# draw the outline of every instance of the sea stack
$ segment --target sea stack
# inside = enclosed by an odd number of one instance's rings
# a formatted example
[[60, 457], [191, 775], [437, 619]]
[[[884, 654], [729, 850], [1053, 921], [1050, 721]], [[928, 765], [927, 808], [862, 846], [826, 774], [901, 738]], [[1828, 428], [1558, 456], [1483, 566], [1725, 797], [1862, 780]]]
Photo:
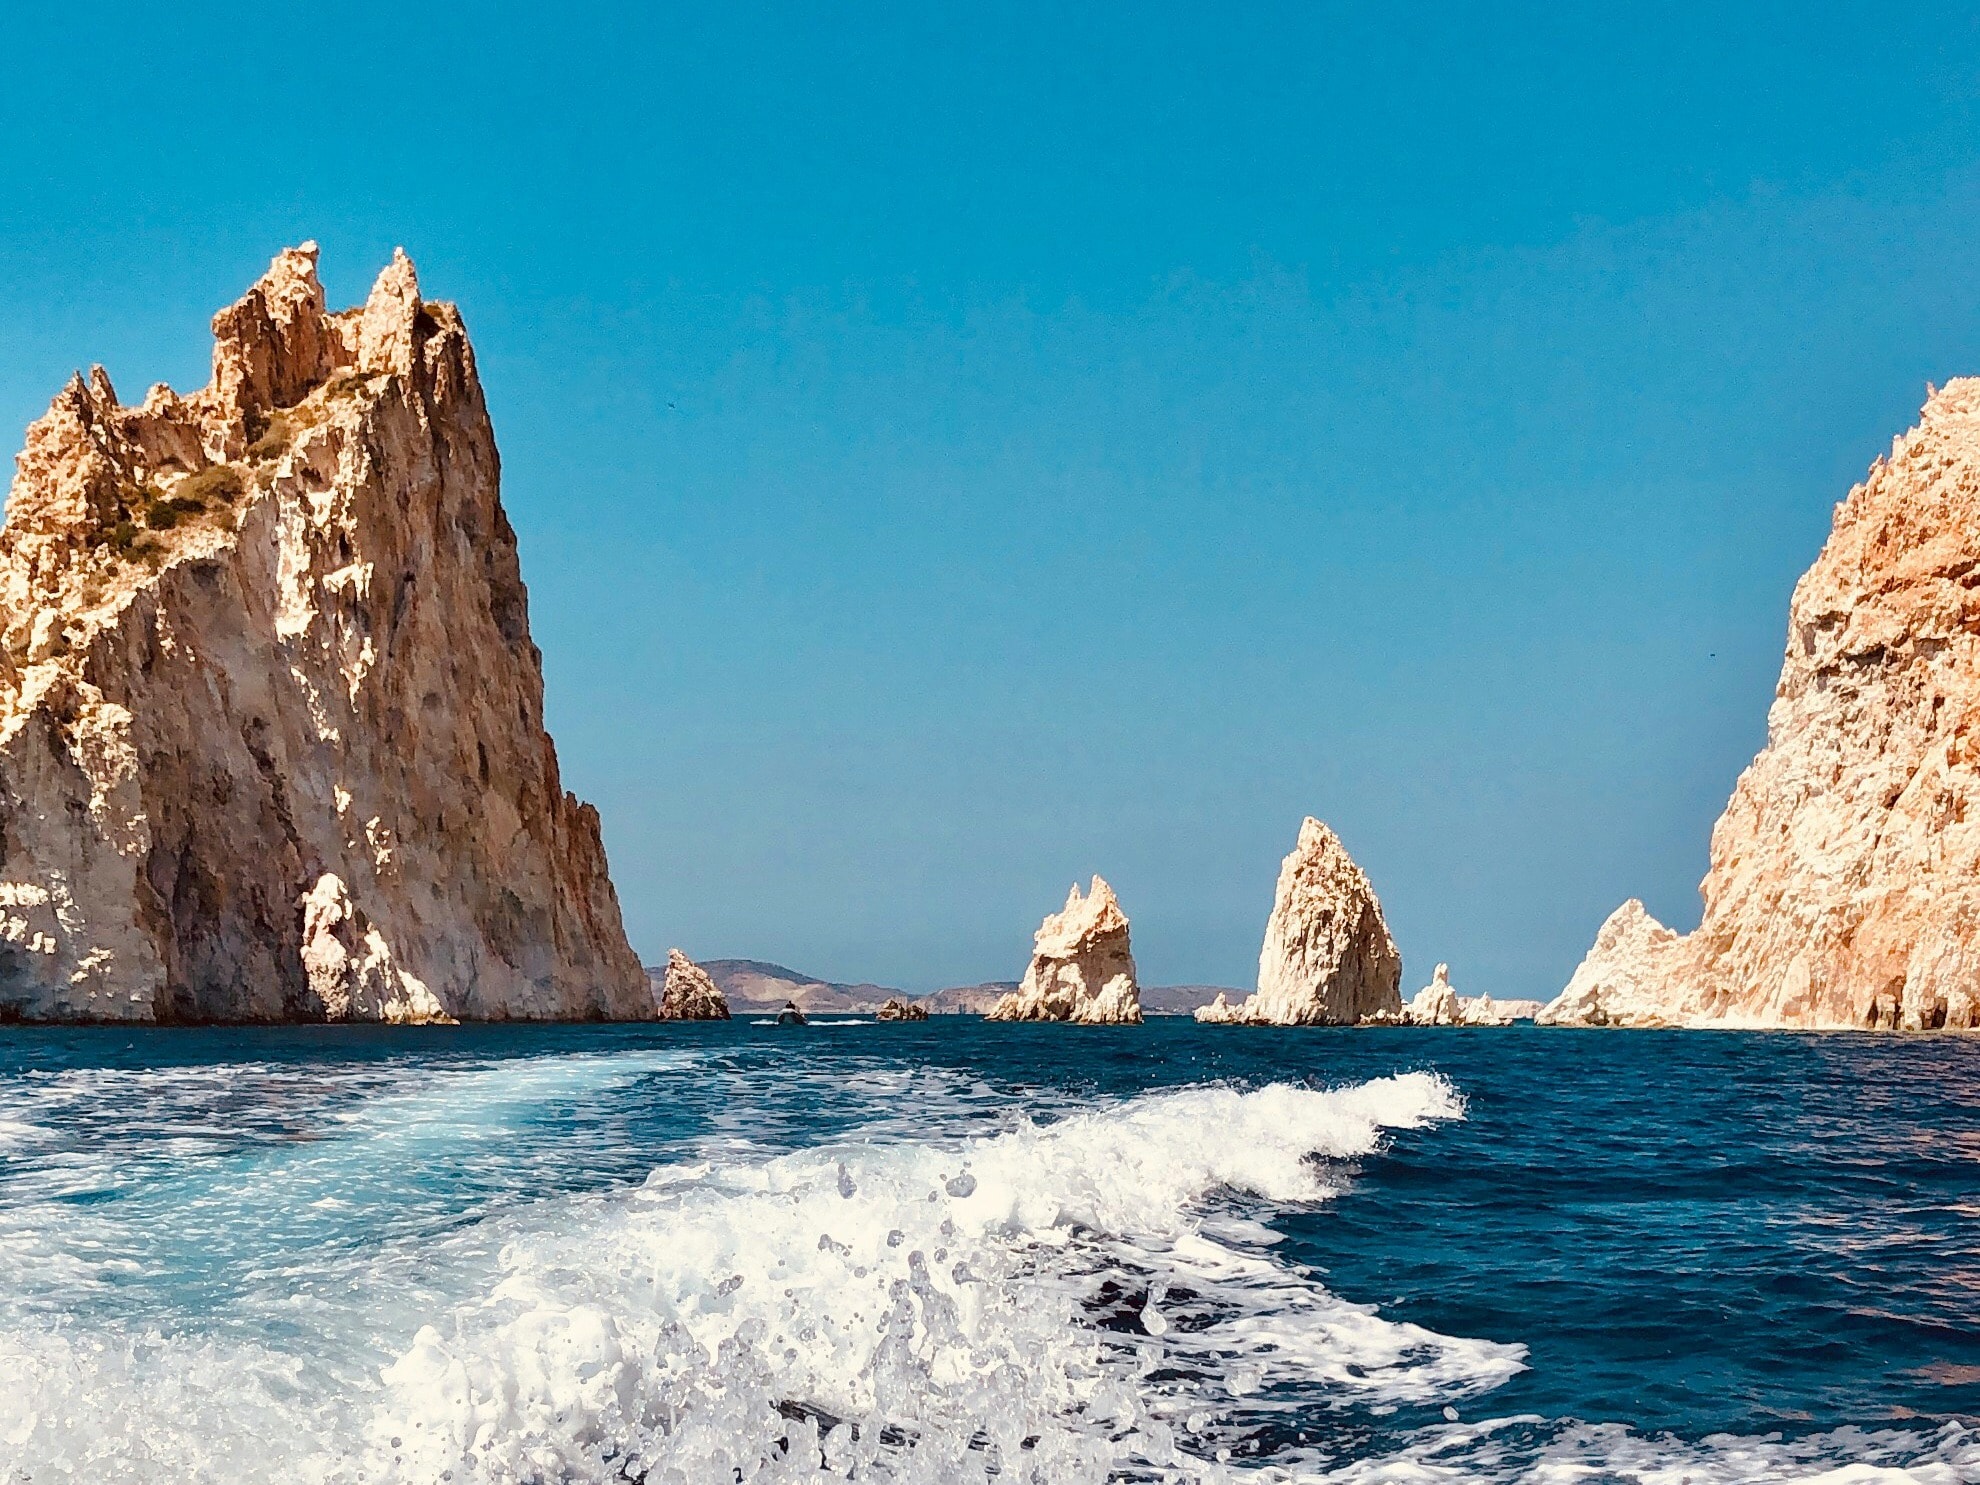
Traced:
[[1426, 1026], [1444, 1026], [1460, 1024], [1464, 1018], [1463, 1007], [1448, 977], [1448, 964], [1438, 963], [1431, 984], [1418, 991], [1405, 1008], [1409, 1020], [1414, 1024]]
[[1036, 934], [1033, 958], [1018, 989], [1000, 999], [985, 1019], [1008, 1021], [1056, 1021], [1083, 1024], [1140, 1024], [1143, 1019], [1129, 933], [1129, 922], [1109, 884], [1096, 874], [1085, 897], [1074, 883], [1063, 910], [1046, 918]]
[[326, 314], [313, 243], [283, 252], [244, 298], [215, 317], [211, 383], [184, 399], [159, 384], [135, 408], [122, 405], [101, 367], [71, 381], [27, 433], [0, 532], [0, 1017], [114, 1021], [443, 1021], [459, 1019], [651, 1017], [653, 998], [624, 933], [594, 810], [564, 791], [543, 718], [542, 677], [512, 530], [500, 504], [498, 456], [465, 327], [455, 307], [422, 299], [412, 263], [399, 253], [360, 308]]
[[1345, 1025], [1371, 1018], [1401, 1020], [1400, 958], [1369, 881], [1328, 826], [1309, 816], [1303, 823], [1294, 849], [1283, 861], [1262, 950], [1256, 992], [1237, 1004], [1222, 996], [1194, 1014], [1204, 1023], [1279, 1025]]
[[732, 1016], [724, 995], [707, 972], [677, 948], [670, 948], [658, 1001], [658, 1017], [663, 1020], [728, 1020]]
[[1980, 379], [1958, 379], [1928, 397], [1920, 421], [1837, 507], [1827, 545], [1793, 591], [1785, 659], [1770, 712], [1767, 745], [1741, 777], [1713, 834], [1700, 928], [1678, 936], [1630, 901], [1610, 917], [1567, 988], [1540, 1017], [1554, 1025], [1714, 1025], [1813, 1028], [1968, 1028], [1980, 1017]]

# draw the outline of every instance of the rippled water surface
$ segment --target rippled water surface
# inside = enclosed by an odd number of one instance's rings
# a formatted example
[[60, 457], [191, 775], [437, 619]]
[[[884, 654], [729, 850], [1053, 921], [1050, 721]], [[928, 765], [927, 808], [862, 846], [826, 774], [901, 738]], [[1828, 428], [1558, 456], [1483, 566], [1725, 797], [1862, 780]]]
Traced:
[[0, 1029], [0, 1481], [955, 1481], [1980, 1479], [1980, 1046], [1971, 1039], [1504, 1030], [1270, 1033], [1161, 1020], [1141, 1029], [1074, 1030], [949, 1019], [918, 1025], [147, 1031]]

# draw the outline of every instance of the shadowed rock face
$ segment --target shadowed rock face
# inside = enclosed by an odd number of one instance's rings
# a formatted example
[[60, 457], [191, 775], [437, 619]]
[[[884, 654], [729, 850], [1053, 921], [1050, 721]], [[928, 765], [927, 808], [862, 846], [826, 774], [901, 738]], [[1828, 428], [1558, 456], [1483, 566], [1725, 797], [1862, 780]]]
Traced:
[[1294, 850], [1284, 859], [1261, 953], [1257, 992], [1234, 1005], [1223, 996], [1195, 1014], [1201, 1022], [1279, 1025], [1350, 1025], [1374, 1015], [1401, 1019], [1400, 958], [1369, 881], [1328, 827], [1310, 816], [1303, 822]]
[[242, 300], [216, 316], [212, 382], [183, 400], [162, 385], [126, 408], [100, 368], [71, 382], [26, 435], [0, 540], [0, 1012], [43, 1020], [416, 1020], [651, 1016], [652, 998], [623, 932], [593, 810], [564, 791], [542, 717], [542, 681], [513, 534], [499, 500], [499, 460], [464, 326], [452, 306], [421, 301], [412, 264], [399, 254], [360, 309], [326, 313], [313, 244], [284, 252]]
[[677, 948], [672, 948], [669, 953], [660, 992], [658, 1013], [661, 1020], [729, 1020], [732, 1014], [725, 998], [709, 974]]
[[1700, 929], [1678, 936], [1629, 903], [1612, 916], [1566, 991], [1544, 1013], [1553, 1024], [1693, 1024], [1924, 1029], [1973, 1026], [1980, 1011], [1980, 381], [1961, 378], [1929, 397], [1920, 420], [1836, 509], [1831, 536], [1793, 593], [1786, 655], [1769, 717], [1767, 746], [1745, 771], [1714, 831]]
[[987, 1015], [990, 1020], [1060, 1021], [1087, 1024], [1140, 1024], [1143, 1019], [1129, 937], [1129, 923], [1110, 886], [1096, 875], [1085, 898], [1074, 884], [1062, 912], [1047, 917], [1035, 935], [1034, 955], [1019, 988], [999, 1001]]

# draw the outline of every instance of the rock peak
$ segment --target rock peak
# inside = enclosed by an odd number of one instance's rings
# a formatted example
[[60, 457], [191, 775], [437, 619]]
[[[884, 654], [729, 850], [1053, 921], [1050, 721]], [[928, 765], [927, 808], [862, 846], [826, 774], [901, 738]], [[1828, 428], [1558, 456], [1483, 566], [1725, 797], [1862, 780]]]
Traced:
[[1139, 1024], [1143, 1019], [1130, 941], [1129, 922], [1110, 884], [1096, 874], [1085, 896], [1074, 882], [1061, 912], [1047, 916], [1034, 936], [1034, 954], [1019, 989], [1002, 998], [987, 1016], [993, 1020], [1065, 1021], [1086, 1024]]
[[327, 312], [313, 242], [283, 251], [240, 299], [214, 317], [213, 381], [186, 399], [155, 386], [139, 408], [122, 407], [103, 369], [73, 377], [28, 431], [0, 528], [0, 976], [0, 1020], [419, 1020], [648, 1017], [655, 1007], [622, 928], [593, 810], [564, 791], [542, 716], [542, 677], [484, 401], [460, 316], [422, 314], [411, 262], [398, 255], [363, 308]]
[[1214, 1004], [1196, 1012], [1198, 1021], [1291, 1025], [1352, 1024], [1370, 1016], [1400, 1016], [1400, 959], [1369, 881], [1330, 828], [1310, 815], [1301, 824], [1293, 850], [1283, 861], [1261, 951], [1257, 991], [1238, 1005]]
[[658, 1017], [664, 1020], [729, 1020], [731, 1013], [725, 997], [710, 975], [678, 948], [670, 948], [658, 999]]

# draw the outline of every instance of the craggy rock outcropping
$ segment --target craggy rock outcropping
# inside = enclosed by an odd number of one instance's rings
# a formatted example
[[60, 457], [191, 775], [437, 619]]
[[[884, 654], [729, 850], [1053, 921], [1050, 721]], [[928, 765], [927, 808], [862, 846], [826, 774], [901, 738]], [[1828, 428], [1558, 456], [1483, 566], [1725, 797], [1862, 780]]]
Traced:
[[658, 998], [658, 1018], [664, 1020], [727, 1020], [731, 1018], [730, 1009], [722, 992], [707, 972], [677, 948], [670, 948]]
[[1488, 993], [1472, 998], [1460, 998], [1449, 980], [1448, 964], [1438, 963], [1431, 984], [1420, 989], [1403, 1009], [1403, 1019], [1410, 1025], [1491, 1027], [1508, 1026], [1515, 1020], [1534, 1016], [1541, 1009], [1537, 1001], [1495, 1001]]
[[1768, 744], [1740, 779], [1713, 833], [1700, 928], [1682, 937], [1661, 926], [1632, 900], [1611, 916], [1565, 991], [1542, 1014], [1546, 1024], [1759, 1026], [1813, 1028], [1968, 1028], [1980, 1017], [1980, 380], [1960, 379], [1929, 395], [1921, 419], [1836, 509], [1830, 540], [1793, 592], [1786, 657], [1768, 720]]
[[1234, 1005], [1223, 995], [1195, 1013], [1197, 1021], [1216, 1024], [1323, 1025], [1354, 1024], [1368, 1018], [1401, 1020], [1400, 957], [1366, 876], [1327, 826], [1310, 816], [1303, 822], [1294, 850], [1284, 859], [1261, 953], [1257, 991]]
[[1008, 1021], [1059, 1021], [1086, 1024], [1140, 1024], [1143, 1019], [1127, 920], [1110, 886], [1096, 874], [1085, 898], [1074, 883], [1063, 911], [1047, 917], [1035, 936], [1034, 956], [1018, 989], [997, 1002], [985, 1019]]
[[1432, 983], [1418, 991], [1404, 1008], [1408, 1018], [1413, 1024], [1427, 1026], [1444, 1026], [1462, 1024], [1465, 1010], [1448, 978], [1448, 965], [1440, 962], [1436, 967]]
[[512, 531], [500, 504], [498, 456], [464, 325], [453, 306], [422, 300], [412, 264], [400, 253], [359, 308], [326, 314], [313, 243], [283, 252], [244, 298], [215, 317], [212, 382], [184, 399], [160, 384], [136, 408], [122, 405], [101, 367], [71, 381], [26, 435], [0, 538], [0, 1016], [156, 1022], [650, 1017], [653, 999], [622, 928], [594, 811], [564, 791], [543, 721], [542, 678]]
[[901, 1022], [926, 1021], [930, 1014], [924, 1006], [899, 997], [893, 997], [884, 1002], [875, 1013], [875, 1020], [885, 1022]]

